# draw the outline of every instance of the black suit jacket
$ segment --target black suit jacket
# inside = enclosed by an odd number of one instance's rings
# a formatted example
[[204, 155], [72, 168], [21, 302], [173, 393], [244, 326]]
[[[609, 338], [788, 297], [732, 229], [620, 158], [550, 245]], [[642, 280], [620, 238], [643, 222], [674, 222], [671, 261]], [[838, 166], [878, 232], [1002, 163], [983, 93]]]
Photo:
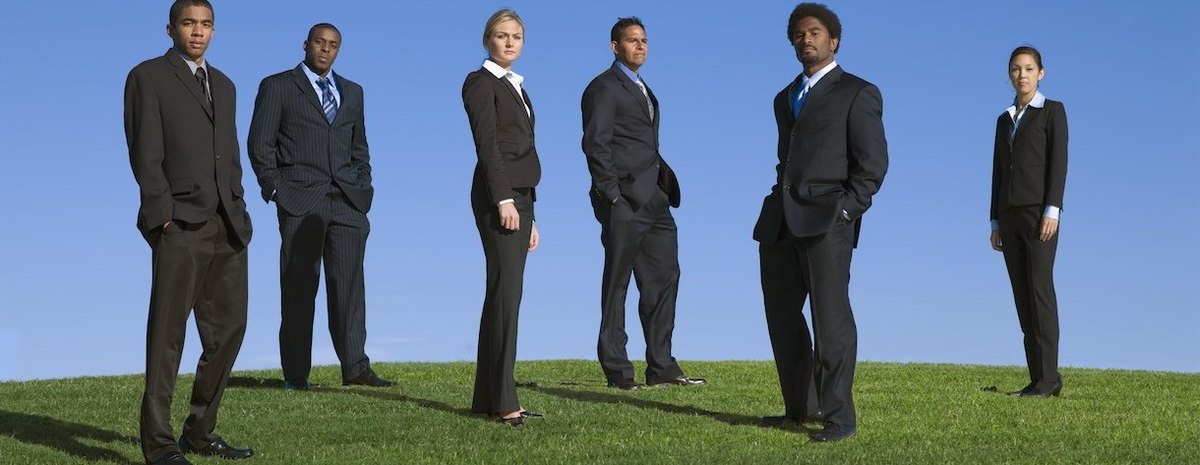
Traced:
[[249, 156], [265, 200], [269, 201], [273, 192], [275, 202], [289, 214], [302, 215], [310, 211], [329, 191], [331, 183], [340, 189], [353, 207], [365, 213], [370, 209], [374, 193], [364, 121], [364, 100], [362, 87], [337, 73], [332, 74], [341, 98], [336, 116], [331, 125], [326, 119], [320, 97], [299, 64], [296, 68], [264, 78], [259, 86], [248, 141]]
[[[476, 189], [481, 189], [488, 194], [493, 206], [500, 201], [513, 197], [513, 188], [534, 188], [540, 182], [541, 166], [536, 150], [534, 133], [535, 117], [532, 104], [524, 90], [519, 94], [512, 84], [504, 77], [498, 78], [484, 67], [468, 74], [463, 84], [462, 97], [474, 140], [478, 159], [473, 182]], [[526, 104], [530, 110], [526, 114]]]
[[205, 222], [218, 213], [218, 205], [223, 205], [237, 240], [244, 246], [251, 240], [252, 228], [243, 198], [242, 171], [235, 124], [236, 102], [235, 87], [229, 78], [210, 64], [206, 64], [212, 102], [210, 106], [203, 89], [177, 51], [169, 49], [164, 56], [145, 61], [132, 69], [126, 81], [124, 108], [124, 121], [130, 161], [141, 194], [137, 225], [146, 238], [168, 221]]
[[873, 195], [878, 192], [888, 167], [888, 158], [882, 118], [882, 97], [877, 87], [837, 66], [829, 72], [810, 91], [798, 116], [793, 118], [791, 97], [794, 86], [800, 85], [800, 75], [774, 98], [774, 107], [778, 129], [778, 152], [777, 179], [771, 193], [765, 200], [754, 233], [754, 240], [773, 244], [779, 237], [784, 221], [793, 236], [806, 237], [827, 233], [842, 216], [843, 209], [855, 224], [856, 234], [861, 225], [861, 217], [871, 206]]
[[999, 214], [1011, 206], [1054, 206], [1062, 208], [1067, 168], [1067, 151], [1068, 139], [1067, 120], [1064, 106], [1060, 101], [1046, 100], [1043, 108], [1027, 107], [1019, 125], [1015, 137], [1010, 141], [1009, 137], [1013, 122], [1008, 113], [1004, 112], [998, 117], [995, 143], [990, 218], [994, 220], [999, 218]]
[[645, 97], [637, 85], [614, 63], [612, 67], [594, 78], [584, 91], [581, 102], [583, 126], [582, 148], [586, 156], [592, 179], [592, 191], [609, 201], [622, 197], [636, 210], [650, 199], [655, 188], [661, 188], [667, 195], [672, 206], [678, 207], [680, 203], [680, 190], [676, 176], [659, 153], [659, 123], [661, 116], [657, 98], [647, 84], [647, 91], [654, 108], [654, 118], [651, 120]]

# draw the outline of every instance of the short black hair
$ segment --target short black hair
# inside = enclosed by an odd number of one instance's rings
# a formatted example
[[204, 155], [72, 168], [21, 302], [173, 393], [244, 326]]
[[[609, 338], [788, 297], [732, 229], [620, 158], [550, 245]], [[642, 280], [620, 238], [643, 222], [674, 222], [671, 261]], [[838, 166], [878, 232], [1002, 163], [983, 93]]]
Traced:
[[1023, 45], [1014, 49], [1010, 56], [1009, 64], [1011, 64], [1019, 54], [1027, 54], [1032, 56], [1039, 69], [1043, 69], [1042, 58], [1040, 53], [1037, 49], [1030, 45]]
[[334, 31], [338, 36], [340, 42], [341, 38], [341, 34], [337, 27], [330, 23], [323, 22], [314, 25], [311, 27], [306, 38], [306, 42], [307, 41], [311, 40], [316, 32], [322, 29], [330, 29]]
[[628, 27], [635, 26], [641, 27], [644, 31], [645, 28], [641, 20], [635, 16], [628, 17], [619, 17], [617, 21], [611, 29], [611, 40], [614, 42], [618, 42], [622, 37], [624, 32]]
[[182, 14], [182, 11], [186, 8], [192, 6], [200, 6], [208, 8], [213, 13], [215, 18], [215, 11], [209, 0], [175, 0], [171, 6], [169, 12], [169, 24], [174, 24]]
[[800, 3], [794, 9], [789, 18], [787, 29], [787, 36], [789, 43], [792, 42], [794, 28], [799, 21], [807, 17], [812, 17], [818, 20], [828, 31], [831, 37], [840, 41], [842, 32], [842, 27], [837, 15], [824, 4], [816, 3]]

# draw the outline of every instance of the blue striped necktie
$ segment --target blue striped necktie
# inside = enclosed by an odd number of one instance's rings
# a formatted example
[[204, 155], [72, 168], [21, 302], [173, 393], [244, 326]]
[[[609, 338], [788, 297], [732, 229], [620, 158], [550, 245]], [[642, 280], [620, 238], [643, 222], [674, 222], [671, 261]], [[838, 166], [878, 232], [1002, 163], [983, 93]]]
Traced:
[[328, 78], [322, 78], [317, 81], [318, 86], [322, 89], [322, 106], [327, 120], [331, 125], [337, 115], [338, 105], [336, 99], [332, 91], [332, 86]]
[[806, 98], [809, 90], [809, 87], [806, 82], [802, 86], [797, 98], [793, 105], [793, 119], [798, 118], [798, 116]]

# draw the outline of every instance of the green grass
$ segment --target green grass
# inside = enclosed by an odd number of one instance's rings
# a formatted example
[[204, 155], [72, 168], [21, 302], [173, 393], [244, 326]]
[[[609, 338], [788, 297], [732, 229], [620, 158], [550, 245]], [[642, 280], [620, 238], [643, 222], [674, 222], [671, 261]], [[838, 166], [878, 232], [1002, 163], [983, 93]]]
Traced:
[[[469, 413], [474, 364], [375, 364], [378, 373], [401, 384], [388, 390], [340, 386], [336, 367], [316, 368], [311, 380], [319, 385], [313, 392], [282, 391], [278, 371], [237, 372], [227, 391], [217, 432], [236, 446], [253, 446], [259, 454], [246, 464], [460, 464], [744, 464], [839, 463], [1084, 464], [1125, 463], [1200, 464], [1200, 375], [1129, 371], [1065, 369], [1063, 397], [1054, 399], [1019, 399], [981, 390], [986, 385], [1012, 390], [1025, 385], [1024, 368], [860, 362], [854, 391], [859, 415], [858, 436], [833, 444], [807, 444], [804, 428], [777, 429], [758, 426], [758, 416], [782, 413], [775, 374], [771, 362], [683, 362], [688, 374], [709, 378], [709, 386], [657, 388], [630, 393], [604, 387], [597, 363], [589, 361], [531, 361], [517, 364], [522, 405], [547, 417], [530, 420], [524, 429], [509, 428]], [[136, 439], [142, 380], [140, 375], [0, 383], [0, 464], [142, 463]], [[191, 377], [181, 377], [175, 403], [176, 429], [185, 415]], [[228, 463], [216, 459], [188, 457], [198, 464]]]

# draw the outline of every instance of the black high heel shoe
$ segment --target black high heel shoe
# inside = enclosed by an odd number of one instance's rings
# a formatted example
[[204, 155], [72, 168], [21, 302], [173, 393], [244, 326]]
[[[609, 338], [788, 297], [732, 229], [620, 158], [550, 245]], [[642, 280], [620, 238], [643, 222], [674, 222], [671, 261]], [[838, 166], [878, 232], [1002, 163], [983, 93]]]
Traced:
[[520, 428], [524, 427], [524, 423], [525, 415], [520, 415], [512, 418], [508, 418], [498, 417], [495, 422], [506, 424], [512, 427]]

